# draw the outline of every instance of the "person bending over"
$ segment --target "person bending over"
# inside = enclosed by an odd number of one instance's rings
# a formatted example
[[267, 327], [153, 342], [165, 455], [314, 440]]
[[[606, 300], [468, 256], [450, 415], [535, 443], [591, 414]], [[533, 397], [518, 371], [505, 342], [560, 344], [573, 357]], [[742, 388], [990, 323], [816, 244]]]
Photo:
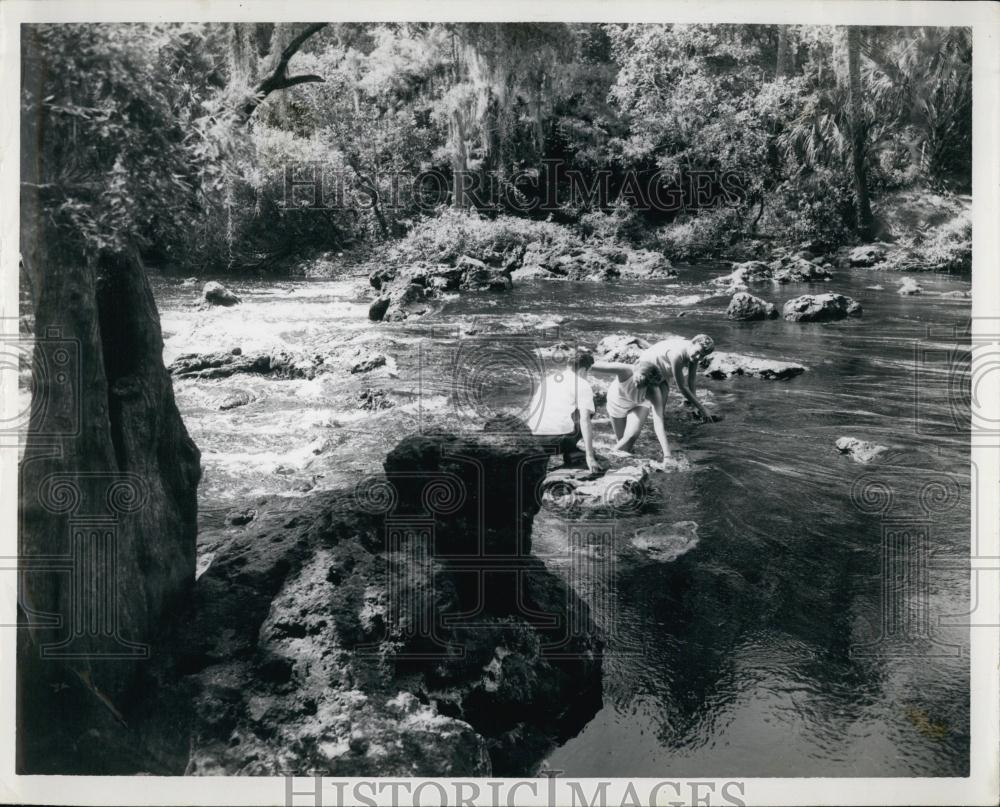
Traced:
[[562, 453], [565, 463], [570, 466], [582, 458], [577, 448], [578, 440], [583, 439], [586, 464], [591, 472], [598, 473], [605, 467], [594, 451], [592, 418], [595, 411], [594, 399], [592, 387], [587, 378], [588, 371], [595, 361], [588, 351], [577, 351], [571, 366], [547, 374], [533, 396], [530, 405], [528, 420], [529, 427], [547, 453]]
[[665, 429], [663, 395], [660, 385], [663, 379], [658, 367], [650, 361], [640, 361], [634, 365], [606, 362], [594, 363], [592, 373], [613, 375], [614, 379], [608, 389], [606, 407], [618, 442], [614, 449], [631, 453], [643, 424], [652, 413], [654, 430], [663, 453], [664, 464], [671, 459], [671, 454]]
[[663, 405], [665, 406], [671, 377], [684, 398], [705, 421], [713, 422], [719, 419], [709, 414], [697, 397], [695, 392], [697, 364], [714, 351], [714, 339], [704, 334], [700, 334], [688, 340], [678, 336], [662, 340], [641, 351], [638, 362], [654, 365], [660, 373], [661, 381], [659, 385]]

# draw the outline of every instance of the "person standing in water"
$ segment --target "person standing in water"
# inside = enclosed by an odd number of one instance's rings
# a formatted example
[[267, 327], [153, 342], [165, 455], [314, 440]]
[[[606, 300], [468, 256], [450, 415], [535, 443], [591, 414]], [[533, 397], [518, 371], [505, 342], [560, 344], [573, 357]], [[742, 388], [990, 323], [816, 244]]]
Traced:
[[615, 450], [631, 453], [643, 425], [652, 413], [655, 434], [662, 450], [664, 463], [672, 459], [665, 428], [663, 394], [660, 386], [663, 379], [658, 367], [650, 361], [640, 361], [634, 365], [606, 362], [595, 363], [591, 371], [596, 374], [612, 374], [614, 378], [607, 392], [606, 408], [618, 441]]
[[[594, 361], [593, 354], [582, 349], [577, 351], [570, 365], [546, 375], [531, 399], [527, 420], [528, 426], [546, 452], [562, 453], [565, 464], [570, 465], [585, 457], [587, 468], [595, 474], [606, 468], [594, 451], [592, 418], [595, 412], [593, 389], [586, 376]], [[585, 453], [580, 454], [576, 444], [582, 437]]]
[[659, 386], [663, 406], [665, 406], [669, 387], [669, 379], [673, 379], [682, 395], [704, 421], [711, 422], [719, 419], [709, 414], [695, 393], [697, 363], [714, 351], [714, 341], [709, 335], [699, 334], [689, 340], [679, 337], [673, 337], [660, 341], [641, 351], [638, 359], [640, 364], [650, 364], [656, 367], [661, 377]]

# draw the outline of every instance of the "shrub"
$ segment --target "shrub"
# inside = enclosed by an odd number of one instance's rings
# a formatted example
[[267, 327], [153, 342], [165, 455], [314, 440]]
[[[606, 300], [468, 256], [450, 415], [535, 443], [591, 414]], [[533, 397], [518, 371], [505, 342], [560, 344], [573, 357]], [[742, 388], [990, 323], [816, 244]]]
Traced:
[[537, 221], [509, 216], [499, 216], [493, 219], [484, 218], [472, 211], [443, 208], [436, 215], [420, 220], [405, 237], [388, 248], [388, 259], [394, 263], [425, 261], [439, 263], [452, 262], [463, 254], [483, 261], [493, 255], [506, 253], [533, 245], [542, 249], [560, 246], [568, 248], [579, 245], [579, 239], [570, 229], [547, 221]]
[[730, 207], [703, 211], [691, 217], [675, 221], [658, 229], [652, 239], [655, 248], [663, 252], [671, 260], [690, 261], [698, 258], [716, 255], [732, 244], [741, 232], [741, 215]]
[[587, 212], [580, 216], [577, 228], [583, 237], [603, 241], [624, 241], [634, 245], [640, 244], [648, 235], [647, 229], [641, 215], [626, 204], [618, 204], [611, 212], [595, 211]]
[[759, 230], [790, 242], [813, 240], [831, 244], [855, 241], [852, 223], [854, 198], [850, 181], [844, 173], [820, 167], [796, 175], [783, 182], [769, 195]]

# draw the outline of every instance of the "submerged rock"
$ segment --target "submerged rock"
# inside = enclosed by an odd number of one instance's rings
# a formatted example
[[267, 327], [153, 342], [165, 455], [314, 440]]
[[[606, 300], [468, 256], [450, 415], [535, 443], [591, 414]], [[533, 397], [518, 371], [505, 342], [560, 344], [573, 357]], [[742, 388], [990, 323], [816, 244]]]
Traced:
[[970, 292], [961, 290], [952, 290], [954, 291], [944, 292], [939, 295], [944, 298], [957, 299], [966, 299], [972, 296]]
[[681, 521], [670, 524], [656, 524], [638, 529], [629, 545], [650, 560], [658, 562], [671, 562], [694, 547], [698, 541], [698, 524], [693, 521]]
[[841, 454], [846, 454], [856, 462], [863, 464], [867, 464], [875, 460], [883, 453], [889, 449], [887, 447], [858, 439], [853, 437], [840, 437], [836, 442], [836, 447]]
[[726, 312], [727, 318], [734, 320], [764, 320], [778, 317], [778, 312], [775, 305], [745, 292], [738, 292], [732, 298]]
[[239, 390], [228, 396], [221, 401], [218, 406], [219, 410], [224, 411], [248, 405], [256, 400], [256, 396], [251, 392], [247, 390]]
[[897, 294], [904, 296], [918, 295], [923, 293], [924, 289], [917, 281], [909, 277], [903, 277], [897, 290]]
[[851, 298], [840, 294], [827, 293], [818, 295], [805, 295], [791, 299], [784, 304], [782, 313], [785, 320], [807, 322], [821, 322], [838, 320], [843, 318], [861, 316], [862, 312], [861, 305]]
[[805, 372], [805, 367], [796, 363], [769, 359], [746, 355], [721, 351], [715, 351], [700, 362], [703, 376], [715, 379], [724, 379], [736, 376], [749, 376], [769, 380], [784, 380]]
[[231, 306], [241, 302], [240, 298], [220, 283], [216, 281], [209, 281], [204, 285], [202, 294], [204, 301], [212, 305]]
[[595, 474], [584, 468], [560, 468], [547, 475], [542, 486], [542, 500], [545, 505], [566, 515], [579, 516], [618, 516], [641, 511], [644, 507], [649, 493], [650, 467], [648, 463], [637, 463], [611, 469], [602, 474]]

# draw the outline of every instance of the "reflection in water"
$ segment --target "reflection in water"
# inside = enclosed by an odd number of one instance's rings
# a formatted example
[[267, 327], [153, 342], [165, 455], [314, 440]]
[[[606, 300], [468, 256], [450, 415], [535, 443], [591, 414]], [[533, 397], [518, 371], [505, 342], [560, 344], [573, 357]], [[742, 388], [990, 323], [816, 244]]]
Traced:
[[[969, 467], [967, 420], [968, 366], [960, 332], [969, 315], [968, 300], [943, 299], [933, 293], [968, 287], [968, 282], [940, 276], [921, 277], [924, 297], [899, 297], [894, 282], [873, 290], [872, 272], [841, 272], [831, 284], [762, 287], [760, 294], [776, 303], [810, 290], [843, 292], [863, 303], [864, 318], [818, 326], [779, 321], [736, 323], [724, 319], [725, 297], [707, 297], [707, 279], [726, 270], [688, 269], [672, 284], [525, 283], [506, 295], [463, 294], [435, 318], [396, 326], [368, 326], [363, 305], [348, 284], [320, 283], [237, 289], [247, 302], [233, 313], [232, 333], [251, 343], [286, 343], [317, 352], [346, 333], [373, 331], [396, 342], [399, 377], [390, 381], [393, 393], [428, 406], [455, 406], [456, 388], [447, 357], [476, 354], [476, 367], [464, 366], [466, 408], [455, 412], [475, 420], [484, 409], [518, 411], [532, 392], [531, 361], [514, 361], [525, 349], [564, 340], [592, 345], [606, 332], [711, 334], [720, 349], [802, 362], [809, 371], [787, 382], [699, 380], [725, 418], [718, 424], [669, 421], [671, 440], [691, 461], [689, 472], [659, 475], [650, 510], [615, 522], [614, 601], [594, 601], [608, 633], [604, 707], [588, 726], [551, 755], [546, 766], [576, 776], [818, 776], [965, 775], [968, 770], [968, 663], [958, 651], [968, 637], [938, 624], [939, 618], [968, 611]], [[322, 434], [346, 460], [368, 434], [329, 403], [341, 380], [322, 376], [311, 382], [252, 380], [178, 383], [178, 397], [207, 465], [203, 520], [215, 518], [237, 497], [282, 491], [280, 477], [245, 469], [277, 466]], [[158, 290], [169, 352], [218, 341], [181, 308], [176, 286]], [[535, 522], [535, 551], [550, 567], [567, 576], [575, 568], [569, 524], [544, 511]], [[659, 557], [634, 545], [637, 530], [684, 522], [697, 524], [696, 538], [682, 551]], [[220, 414], [212, 403], [233, 385], [267, 387], [267, 400], [241, 412]], [[846, 434], [890, 448], [876, 465], [860, 466], [835, 451], [833, 442]], [[657, 457], [652, 428], [643, 432], [636, 453]]]

